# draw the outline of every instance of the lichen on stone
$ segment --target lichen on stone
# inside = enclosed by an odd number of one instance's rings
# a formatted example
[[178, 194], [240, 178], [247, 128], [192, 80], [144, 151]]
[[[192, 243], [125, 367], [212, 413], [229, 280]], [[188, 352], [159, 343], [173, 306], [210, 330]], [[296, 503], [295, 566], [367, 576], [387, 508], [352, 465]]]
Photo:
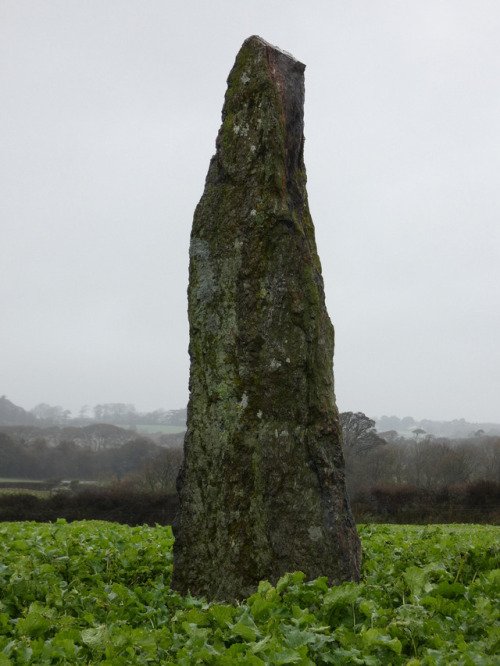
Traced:
[[345, 488], [340, 428], [334, 393], [332, 362], [335, 332], [326, 311], [321, 270], [307, 198], [303, 146], [304, 65], [256, 36], [244, 42], [230, 73], [215, 154], [211, 161], [203, 195], [195, 212], [191, 237], [189, 285], [190, 360], [190, 393], [184, 463], [178, 480], [180, 510], [175, 530], [173, 588], [215, 599], [233, 600], [253, 594], [260, 579], [275, 581], [287, 571], [302, 570], [310, 578], [326, 575], [333, 585], [359, 576], [360, 547]]

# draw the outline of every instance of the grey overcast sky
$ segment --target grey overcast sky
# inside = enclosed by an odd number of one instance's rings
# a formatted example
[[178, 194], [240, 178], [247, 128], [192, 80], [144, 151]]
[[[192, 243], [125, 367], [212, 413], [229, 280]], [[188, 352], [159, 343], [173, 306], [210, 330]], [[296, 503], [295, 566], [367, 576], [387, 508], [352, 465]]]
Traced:
[[183, 407], [188, 399], [187, 309], [188, 247], [193, 211], [200, 197], [219, 125], [227, 76], [243, 40], [256, 33], [307, 64], [305, 122], [308, 192], [323, 269], [328, 310], [336, 330], [335, 375], [339, 410], [425, 418], [500, 422], [500, 184], [500, 2], [496, 0], [35, 0], [0, 0], [0, 224], [2, 248], [0, 267], [0, 393], [29, 410], [41, 401], [71, 409], [75, 416], [82, 405], [115, 402], [134, 403], [139, 410]]

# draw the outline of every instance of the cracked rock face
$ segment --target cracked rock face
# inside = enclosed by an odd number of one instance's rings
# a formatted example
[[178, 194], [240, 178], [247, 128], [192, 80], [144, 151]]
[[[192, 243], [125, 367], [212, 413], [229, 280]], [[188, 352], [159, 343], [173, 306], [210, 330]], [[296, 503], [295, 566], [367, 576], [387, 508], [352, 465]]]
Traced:
[[249, 597], [263, 578], [275, 583], [285, 572], [303, 571], [309, 579], [327, 575], [330, 585], [359, 578], [361, 551], [345, 488], [340, 426], [335, 400], [332, 368], [334, 333], [325, 305], [322, 275], [307, 198], [303, 148], [304, 64], [258, 37], [246, 39], [230, 73], [215, 154], [211, 161], [202, 198], [195, 211], [190, 244], [189, 308], [190, 338], [190, 394], [184, 463], [178, 481], [180, 508], [175, 531], [173, 587], [181, 592], [227, 601]]

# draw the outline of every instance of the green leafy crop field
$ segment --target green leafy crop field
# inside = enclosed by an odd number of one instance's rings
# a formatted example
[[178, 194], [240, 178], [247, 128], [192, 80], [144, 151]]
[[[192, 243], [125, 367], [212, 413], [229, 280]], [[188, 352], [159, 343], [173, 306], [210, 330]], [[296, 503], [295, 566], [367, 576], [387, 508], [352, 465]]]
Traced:
[[329, 588], [323, 578], [307, 583], [301, 573], [286, 574], [275, 587], [263, 581], [257, 593], [238, 606], [224, 605], [180, 596], [170, 589], [173, 538], [170, 527], [128, 527], [111, 522], [0, 523], [0, 666], [23, 664], [108, 664], [113, 666], [141, 664], [246, 664], [250, 666], [292, 664], [436, 665], [463, 664], [473, 666], [500, 664], [500, 527], [472, 525], [414, 526], [369, 525], [360, 527], [364, 557], [361, 583]]

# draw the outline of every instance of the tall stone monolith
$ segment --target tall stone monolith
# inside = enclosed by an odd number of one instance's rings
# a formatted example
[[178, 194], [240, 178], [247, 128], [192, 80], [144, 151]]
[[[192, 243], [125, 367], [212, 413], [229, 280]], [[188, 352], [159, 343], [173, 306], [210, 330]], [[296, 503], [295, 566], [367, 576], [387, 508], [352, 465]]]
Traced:
[[359, 578], [360, 544], [346, 493], [338, 411], [335, 404], [332, 362], [335, 335], [325, 306], [322, 276], [307, 199], [303, 147], [304, 65], [255, 35], [244, 42], [229, 76], [220, 129], [202, 197], [195, 212], [190, 245], [189, 306], [190, 340], [190, 393], [184, 463], [178, 481], [180, 509], [175, 532], [173, 588], [212, 599], [232, 600], [252, 595], [261, 579], [275, 582], [286, 572], [303, 571], [309, 579], [326, 575], [332, 585]]

